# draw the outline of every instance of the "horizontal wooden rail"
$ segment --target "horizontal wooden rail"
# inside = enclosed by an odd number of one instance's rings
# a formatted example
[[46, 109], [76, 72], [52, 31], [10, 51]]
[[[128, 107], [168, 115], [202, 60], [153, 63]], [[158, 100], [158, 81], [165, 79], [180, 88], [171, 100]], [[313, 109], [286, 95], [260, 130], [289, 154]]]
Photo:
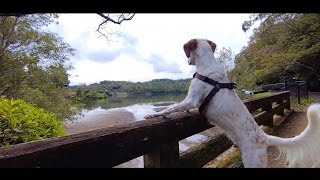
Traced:
[[[0, 167], [103, 167], [112, 167], [143, 155], [145, 160], [145, 167], [198, 167], [204, 164], [228, 147], [232, 143], [224, 136], [218, 136], [217, 139], [211, 139], [198, 147], [197, 152], [193, 152], [189, 150], [180, 156], [177, 150], [178, 142], [183, 139], [213, 127], [207, 121], [203, 116], [199, 115], [198, 110], [193, 110], [187, 113], [176, 113], [169, 115], [166, 119], [162, 118], [154, 118], [149, 120], [141, 121], [110, 128], [105, 128], [66, 136], [31, 142], [14, 145], [7, 147], [0, 148]], [[252, 112], [262, 109], [255, 117], [258, 124], [266, 124], [272, 126], [273, 122], [272, 117], [275, 114], [281, 114], [284, 108], [290, 108], [290, 93], [286, 91], [266, 97], [243, 101], [251, 113]], [[280, 104], [272, 107], [272, 103]]]

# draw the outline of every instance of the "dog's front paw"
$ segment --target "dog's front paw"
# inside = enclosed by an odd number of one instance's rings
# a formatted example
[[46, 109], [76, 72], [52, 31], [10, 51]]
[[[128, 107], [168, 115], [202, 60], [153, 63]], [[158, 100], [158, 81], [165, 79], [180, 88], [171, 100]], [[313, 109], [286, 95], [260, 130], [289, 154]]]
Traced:
[[164, 117], [169, 114], [165, 113], [158, 114], [160, 113], [155, 113], [153, 114], [149, 114], [144, 117], [146, 119], [147, 119], [158, 117], [162, 117], [160, 116]]
[[149, 114], [145, 116], [144, 119], [148, 119], [156, 117], [156, 114]]

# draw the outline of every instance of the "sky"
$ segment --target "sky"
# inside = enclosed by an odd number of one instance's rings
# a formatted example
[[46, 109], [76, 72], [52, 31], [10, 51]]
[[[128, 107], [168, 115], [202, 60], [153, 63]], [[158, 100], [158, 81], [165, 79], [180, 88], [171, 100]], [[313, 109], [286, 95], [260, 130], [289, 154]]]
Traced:
[[58, 19], [59, 23], [50, 25], [48, 30], [56, 33], [61, 37], [76, 50], [76, 54], [69, 59], [74, 68], [69, 72], [70, 85], [89, 84], [105, 80], [142, 82], [149, 81], [153, 79], [167, 78], [172, 79], [190, 78], [196, 69], [192, 66], [189, 66], [183, 50], [183, 44], [194, 38], [203, 38], [211, 40], [217, 44], [216, 52], [223, 47], [230, 47], [235, 55], [239, 53], [242, 47], [247, 45], [251, 31], [246, 32], [242, 31], [241, 24], [249, 18], [249, 14], [152, 14], [142, 14], [138, 13], [131, 21], [124, 22], [120, 25], [108, 24], [106, 29], [107, 33], [118, 32], [108, 38], [102, 36], [96, 30], [103, 19], [98, 14], [60, 14]]

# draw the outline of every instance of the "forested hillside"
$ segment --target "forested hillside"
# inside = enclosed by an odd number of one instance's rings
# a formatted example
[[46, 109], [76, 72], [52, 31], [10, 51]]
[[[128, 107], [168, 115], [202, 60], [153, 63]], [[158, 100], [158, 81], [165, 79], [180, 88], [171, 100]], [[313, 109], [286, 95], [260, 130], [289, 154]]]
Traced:
[[260, 26], [253, 30], [253, 34], [250, 38], [248, 46], [244, 47], [237, 56], [235, 62], [235, 67], [229, 74], [232, 80], [238, 83], [239, 86], [249, 89], [254, 89], [258, 88], [258, 85], [279, 82], [283, 82], [284, 78], [290, 79], [294, 78], [308, 81], [310, 86], [315, 86], [319, 83], [320, 73], [320, 14], [255, 14], [247, 21], [243, 23], [243, 30], [246, 31], [256, 22], [261, 22]]
[[80, 100], [83, 99], [91, 100], [89, 99], [101, 99], [106, 98], [120, 92], [124, 92], [130, 95], [147, 95], [167, 93], [186, 93], [191, 82], [191, 78], [189, 79], [172, 80], [170, 79], [155, 79], [151, 81], [145, 82], [140, 82], [118, 81], [102, 81], [98, 83], [91, 84], [86, 86], [87, 85], [70, 86], [70, 89], [76, 94], [72, 95]]

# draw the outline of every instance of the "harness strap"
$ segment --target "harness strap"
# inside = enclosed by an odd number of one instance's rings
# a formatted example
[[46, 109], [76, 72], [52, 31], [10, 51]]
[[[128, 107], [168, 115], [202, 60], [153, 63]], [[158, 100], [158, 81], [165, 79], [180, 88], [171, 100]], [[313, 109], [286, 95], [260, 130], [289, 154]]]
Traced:
[[215, 88], [213, 89], [212, 89], [208, 95], [204, 100], [200, 106], [199, 108], [199, 112], [202, 113], [203, 113], [204, 110], [207, 105], [213, 97], [213, 96], [220, 90]]
[[202, 103], [199, 108], [199, 112], [202, 113], [207, 105], [213, 97], [221, 88], [234, 89], [238, 86], [234, 83], [220, 83], [205, 76], [201, 75], [196, 72], [193, 76], [193, 78], [196, 78], [213, 86], [215, 86], [214, 87], [206, 97]]

